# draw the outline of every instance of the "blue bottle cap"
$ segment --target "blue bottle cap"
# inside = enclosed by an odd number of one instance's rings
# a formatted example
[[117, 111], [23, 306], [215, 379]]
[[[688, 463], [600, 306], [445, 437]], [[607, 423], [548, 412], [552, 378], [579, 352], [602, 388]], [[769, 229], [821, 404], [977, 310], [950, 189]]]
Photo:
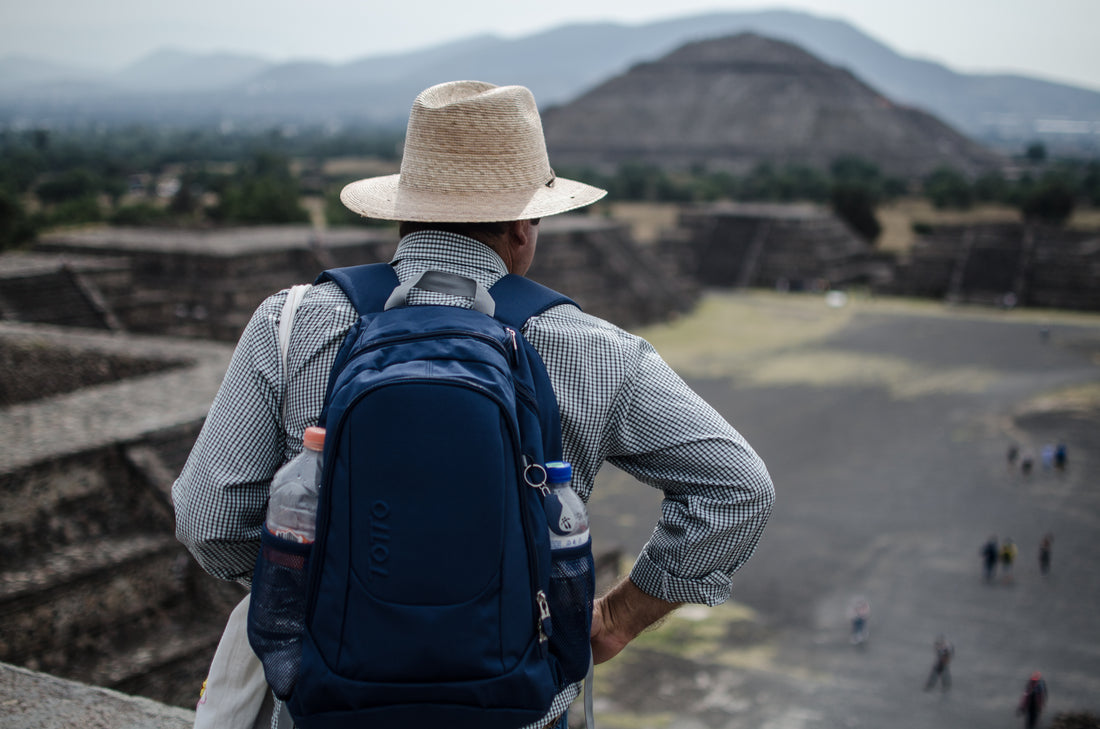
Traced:
[[570, 463], [562, 461], [552, 461], [545, 464], [547, 475], [547, 481], [551, 483], [566, 483], [572, 480], [572, 467]]

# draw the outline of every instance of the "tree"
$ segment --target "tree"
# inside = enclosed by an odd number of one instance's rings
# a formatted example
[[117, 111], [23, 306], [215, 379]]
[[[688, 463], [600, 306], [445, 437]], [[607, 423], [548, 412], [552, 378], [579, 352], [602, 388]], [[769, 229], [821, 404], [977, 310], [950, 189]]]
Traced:
[[862, 183], [873, 188], [880, 184], [882, 177], [881, 171], [875, 164], [861, 157], [854, 155], [844, 155], [834, 160], [830, 166], [830, 171], [835, 181], [839, 183]]
[[1000, 203], [1009, 201], [1011, 192], [1011, 185], [1000, 171], [992, 171], [980, 175], [974, 182], [972, 189], [974, 199], [979, 202]]
[[967, 209], [973, 206], [974, 198], [973, 191], [966, 177], [958, 171], [949, 167], [939, 167], [924, 179], [924, 190], [925, 194], [936, 208], [942, 209], [946, 208]]
[[830, 197], [832, 210], [856, 232], [869, 242], [873, 243], [881, 232], [881, 225], [874, 214], [877, 200], [874, 192], [868, 184], [855, 182], [840, 182], [833, 185]]
[[1025, 154], [1025, 158], [1030, 162], [1034, 164], [1041, 164], [1047, 159], [1047, 151], [1043, 143], [1037, 141], [1031, 143], [1026, 147]]
[[1075, 196], [1072, 184], [1061, 175], [1051, 174], [1045, 176], [1022, 197], [1020, 208], [1025, 220], [1041, 221], [1058, 225], [1063, 224], [1072, 214], [1075, 204]]
[[1094, 206], [1100, 206], [1100, 161], [1096, 160], [1089, 162], [1085, 167], [1080, 182], [1081, 195], [1090, 204]]
[[33, 227], [17, 197], [0, 189], [0, 251], [17, 247], [33, 239], [35, 232]]
[[250, 224], [307, 222], [310, 216], [300, 203], [298, 183], [290, 172], [289, 163], [285, 157], [269, 151], [261, 151], [253, 156], [223, 188], [219, 204], [211, 215], [222, 222]]
[[89, 170], [81, 167], [69, 170], [52, 179], [39, 184], [35, 192], [38, 198], [43, 202], [49, 204], [57, 204], [81, 198], [93, 196], [104, 188], [96, 175]]

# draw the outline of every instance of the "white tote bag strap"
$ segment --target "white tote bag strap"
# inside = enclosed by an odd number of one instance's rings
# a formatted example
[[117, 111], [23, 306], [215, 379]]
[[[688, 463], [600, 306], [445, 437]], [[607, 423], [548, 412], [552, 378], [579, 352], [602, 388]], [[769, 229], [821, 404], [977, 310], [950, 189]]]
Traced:
[[289, 374], [287, 364], [287, 359], [291, 333], [296, 311], [305, 295], [312, 286], [308, 284], [299, 284], [290, 288], [283, 306], [279, 320], [278, 339], [284, 384], [284, 392], [282, 408], [282, 419], [285, 424], [287, 409], [287, 401], [285, 388], [289, 380]]

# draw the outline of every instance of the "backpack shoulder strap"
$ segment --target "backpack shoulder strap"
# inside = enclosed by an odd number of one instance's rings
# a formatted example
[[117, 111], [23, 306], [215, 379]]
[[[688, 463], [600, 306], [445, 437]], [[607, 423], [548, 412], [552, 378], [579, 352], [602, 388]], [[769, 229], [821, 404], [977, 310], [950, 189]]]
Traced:
[[[359, 315], [382, 311], [387, 299], [400, 282], [392, 266], [387, 263], [376, 263], [326, 270], [317, 277], [314, 285], [329, 281], [336, 283], [347, 297]], [[319, 422], [324, 423], [327, 416], [329, 402], [335, 379], [332, 375], [341, 369], [348, 357], [358, 331], [358, 325], [351, 328], [334, 361], [329, 376]]]
[[314, 284], [319, 284], [326, 281], [332, 281], [337, 284], [349, 299], [359, 314], [382, 311], [387, 299], [399, 282], [393, 267], [387, 263], [377, 263], [327, 270], [320, 274]]
[[[509, 274], [499, 279], [489, 291], [496, 305], [495, 318], [520, 332], [529, 319], [559, 304], [578, 305], [569, 298], [549, 288], [521, 276]], [[562, 456], [562, 438], [558, 403], [543, 361], [532, 345], [521, 336], [527, 361], [531, 364], [530, 368], [541, 427], [544, 461], [560, 460]]]
[[489, 289], [496, 304], [495, 318], [516, 328], [522, 328], [530, 318], [534, 317], [559, 304], [568, 304], [581, 308], [573, 300], [539, 283], [515, 274], [507, 274]]

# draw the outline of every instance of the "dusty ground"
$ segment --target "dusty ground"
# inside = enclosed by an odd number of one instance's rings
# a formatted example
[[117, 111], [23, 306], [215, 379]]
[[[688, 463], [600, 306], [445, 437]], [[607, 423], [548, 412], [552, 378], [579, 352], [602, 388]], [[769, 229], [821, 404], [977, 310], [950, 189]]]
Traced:
[[[832, 309], [820, 297], [755, 294], [712, 295], [697, 314], [674, 325], [642, 332], [753, 444], [767, 462], [779, 493], [775, 512], [754, 559], [736, 576], [734, 601], [715, 609], [686, 608], [597, 672], [597, 722], [604, 727], [679, 727], [795, 729], [857, 727], [989, 729], [1022, 725], [1012, 711], [1029, 672], [1041, 669], [1051, 686], [1047, 720], [1059, 711], [1100, 709], [1100, 538], [1100, 316], [944, 308], [940, 304], [860, 300]], [[610, 469], [602, 475], [591, 506], [597, 549], [623, 548], [629, 557], [645, 542], [659, 502], [650, 490]], [[980, 579], [979, 547], [989, 534], [1013, 538], [1020, 550], [1013, 581], [986, 584]], [[1010, 442], [1036, 457], [1043, 444], [1065, 441], [1070, 463], [1065, 473], [1038, 468], [1027, 478], [1005, 461]], [[937, 633], [947, 633], [956, 648], [951, 691], [922, 691]], [[871, 602], [870, 641], [859, 648], [849, 644], [847, 606], [859, 595]], [[1054, 533], [1054, 570], [1044, 579], [1035, 558], [1040, 536]]]

